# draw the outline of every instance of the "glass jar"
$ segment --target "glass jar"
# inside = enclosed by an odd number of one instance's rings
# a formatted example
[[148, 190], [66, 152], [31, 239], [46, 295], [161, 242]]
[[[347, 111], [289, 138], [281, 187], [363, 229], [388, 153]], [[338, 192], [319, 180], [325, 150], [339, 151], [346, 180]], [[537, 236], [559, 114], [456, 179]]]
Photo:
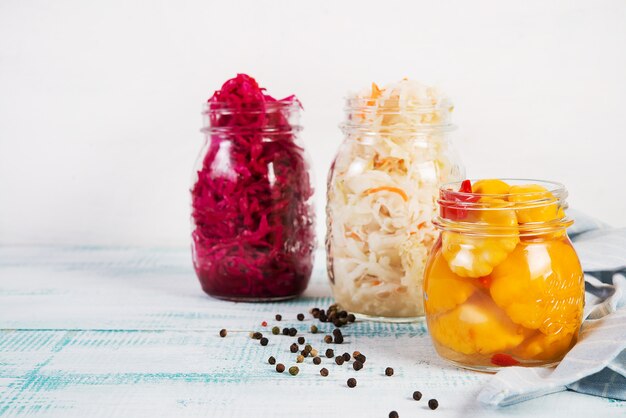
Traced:
[[373, 85], [372, 98], [355, 97], [347, 99], [346, 111], [347, 119], [341, 126], [345, 136], [329, 172], [327, 187], [327, 231], [326, 240], [327, 270], [335, 300], [343, 308], [363, 318], [397, 322], [409, 322], [423, 317], [422, 288], [422, 276], [429, 249], [435, 241], [437, 233], [431, 221], [435, 214], [438, 189], [441, 184], [462, 178], [463, 170], [449, 141], [449, 132], [454, 128], [450, 121], [451, 103], [446, 99], [426, 103], [398, 99], [405, 91], [402, 80], [399, 86], [382, 90]]
[[556, 364], [576, 342], [583, 315], [584, 297], [584, 280], [580, 262], [565, 230], [574, 222], [565, 216], [567, 191], [562, 185], [550, 182], [525, 180], [482, 180], [472, 184], [468, 181], [442, 186], [439, 200], [441, 211], [435, 222], [441, 233], [430, 255], [424, 278], [424, 295], [427, 325], [435, 347], [440, 356], [458, 366], [485, 371], [493, 371], [505, 366], [546, 366]]
[[299, 119], [301, 109], [297, 100], [272, 102], [261, 105], [235, 108], [215, 102], [207, 104], [203, 112], [205, 143], [197, 160], [192, 197], [192, 247], [193, 263], [203, 290], [209, 295], [223, 299], [242, 301], [266, 301], [292, 298], [302, 293], [307, 286], [312, 272], [314, 252], [316, 246], [314, 222], [313, 189], [311, 183], [309, 162], [299, 139], [300, 126]]

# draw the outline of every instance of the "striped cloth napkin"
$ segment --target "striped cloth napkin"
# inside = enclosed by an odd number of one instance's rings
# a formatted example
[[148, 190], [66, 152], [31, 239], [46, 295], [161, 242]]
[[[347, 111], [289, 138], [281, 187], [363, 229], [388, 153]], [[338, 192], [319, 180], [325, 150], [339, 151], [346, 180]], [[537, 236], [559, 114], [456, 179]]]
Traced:
[[571, 211], [576, 223], [568, 232], [574, 244], [585, 272], [586, 288], [585, 319], [578, 342], [556, 368], [534, 368], [512, 367], [504, 369], [493, 376], [478, 395], [478, 401], [487, 406], [506, 406], [548, 394], [568, 390], [626, 401], [626, 228], [614, 229], [583, 215]]

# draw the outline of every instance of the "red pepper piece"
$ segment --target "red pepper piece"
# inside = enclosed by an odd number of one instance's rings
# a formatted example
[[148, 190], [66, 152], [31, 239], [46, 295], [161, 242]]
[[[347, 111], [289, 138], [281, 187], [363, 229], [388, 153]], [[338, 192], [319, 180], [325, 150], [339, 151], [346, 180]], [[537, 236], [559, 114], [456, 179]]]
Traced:
[[441, 205], [441, 216], [445, 219], [456, 221], [464, 219], [467, 215], [467, 209], [464, 208], [464, 203], [475, 203], [479, 201], [480, 197], [477, 195], [472, 195], [472, 186], [470, 180], [463, 180], [458, 191], [459, 192], [450, 191], [446, 190], [442, 192], [442, 200], [447, 201]]
[[490, 288], [491, 284], [493, 280], [490, 276], [479, 277], [478, 280], [479, 284], [484, 288]]
[[470, 180], [466, 179], [467, 180], [462, 181], [461, 185], [459, 189], [459, 192], [468, 193], [472, 193], [472, 186]]
[[499, 354], [494, 354], [491, 358], [491, 363], [497, 366], [505, 367], [514, 366], [515, 366], [521, 363], [515, 359], [511, 356], [507, 354], [497, 353]]
[[264, 327], [268, 326], [267, 325], [267, 323], [268, 322], [264, 321], [260, 324]]

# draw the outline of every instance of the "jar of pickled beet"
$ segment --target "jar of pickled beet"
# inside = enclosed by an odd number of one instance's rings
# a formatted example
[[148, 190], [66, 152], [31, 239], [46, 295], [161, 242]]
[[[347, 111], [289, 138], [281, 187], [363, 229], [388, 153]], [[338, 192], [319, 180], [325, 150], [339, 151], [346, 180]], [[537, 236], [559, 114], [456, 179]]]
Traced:
[[347, 98], [346, 105], [346, 120], [341, 126], [345, 136], [329, 172], [328, 181], [326, 253], [328, 274], [335, 300], [342, 308], [353, 312], [362, 318], [390, 322], [408, 322], [423, 319], [422, 277], [429, 251], [436, 239], [438, 233], [431, 221], [436, 214], [439, 188], [441, 184], [462, 179], [463, 169], [449, 137], [455, 126], [451, 122], [452, 104], [448, 98], [435, 89], [410, 80], [403, 80], [380, 88], [374, 83], [371, 88]]
[[578, 257], [565, 231], [574, 222], [565, 216], [567, 190], [560, 184], [543, 181], [519, 180], [466, 180], [442, 186], [439, 197], [440, 214], [434, 221], [441, 233], [430, 255], [424, 278], [424, 300], [428, 329], [439, 356], [459, 366], [484, 371], [494, 371], [505, 366], [545, 366], [557, 364], [576, 342], [583, 317], [584, 295], [584, 277]]
[[279, 101], [266, 94], [251, 77], [241, 74], [227, 82], [208, 102], [203, 112], [205, 122], [203, 130], [205, 141], [196, 165], [192, 194], [192, 253], [194, 266], [203, 290], [209, 295], [223, 299], [243, 301], [267, 301], [291, 298], [301, 294], [307, 286], [312, 272], [314, 251], [316, 246], [314, 223], [313, 191], [308, 160], [299, 138], [301, 105], [294, 96]]

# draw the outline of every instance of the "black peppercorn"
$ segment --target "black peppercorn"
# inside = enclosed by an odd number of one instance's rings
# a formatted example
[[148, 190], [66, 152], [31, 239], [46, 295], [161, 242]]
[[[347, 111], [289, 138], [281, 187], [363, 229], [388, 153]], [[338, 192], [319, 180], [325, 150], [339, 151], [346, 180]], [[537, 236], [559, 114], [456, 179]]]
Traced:
[[321, 362], [321, 358], [317, 356], [313, 358], [313, 362], [315, 365], [319, 365]]
[[437, 400], [435, 399], [431, 399], [428, 401], [428, 405], [431, 410], [433, 410], [437, 409], [439, 405]]
[[263, 337], [262, 333], [258, 332], [254, 332], [252, 335], [252, 338], [255, 339], [259, 340], [260, 339]]
[[346, 352], [342, 354], [344, 361], [349, 361], [350, 359], [351, 358], [349, 353]]
[[327, 322], [327, 316], [324, 312], [323, 310], [321, 311], [320, 312], [318, 318], [320, 322]]
[[352, 323], [355, 322], [356, 318], [354, 314], [348, 314], [347, 318], [348, 322]]
[[296, 353], [298, 350], [298, 345], [295, 343], [293, 343], [292, 345], [291, 343], [290, 350], [292, 353]]
[[279, 335], [280, 333], [280, 328], [276, 326], [275, 325], [272, 329], [272, 334], [275, 335]]
[[324, 342], [328, 344], [332, 343], [333, 339], [334, 338], [329, 335], [326, 335], [324, 338]]
[[419, 401], [422, 397], [422, 393], [420, 391], [417, 391], [413, 392], [413, 399], [417, 401]]
[[299, 321], [303, 321], [305, 317], [304, 314], [300, 313], [298, 315], [297, 313], [297, 318]]
[[347, 318], [348, 314], [348, 312], [344, 310], [340, 311], [339, 311], [337, 315], [340, 318]]
[[297, 329], [295, 328], [290, 328], [289, 331], [289, 335], [293, 337], [296, 336], [297, 332]]
[[356, 379], [354, 378], [349, 378], [347, 381], [347, 383], [348, 387], [352, 388], [356, 387], [357, 383]]
[[227, 330], [225, 329], [221, 329], [219, 332], [219, 336], [223, 338], [226, 337], [227, 333]]
[[387, 367], [385, 370], [385, 375], [388, 376], [392, 376], [394, 373], [394, 369], [390, 367]]
[[306, 350], [302, 350], [301, 353], [301, 355], [304, 357], [308, 357], [310, 353], [310, 351], [309, 351], [305, 349]]
[[266, 337], [262, 337], [260, 340], [260, 344], [263, 346], [267, 346], [267, 345], [269, 341]]
[[359, 353], [360, 354], [356, 356], [355, 359], [362, 363], [364, 363], [366, 362], [366, 358], [363, 354]]
[[282, 320], [282, 316], [280, 314], [276, 314], [275, 317], [276, 321], [280, 321]]
[[288, 336], [289, 334], [289, 328], [283, 328], [282, 330], [282, 334]]
[[321, 376], [326, 377], [329, 375], [329, 371], [325, 368], [322, 368], [320, 371]]
[[355, 371], [358, 371], [362, 369], [363, 367], [363, 363], [357, 360], [353, 363], [353, 367]]
[[285, 367], [282, 363], [278, 363], [276, 366], [276, 371], [280, 373], [283, 373], [285, 369]]
[[289, 368], [289, 372], [292, 376], [296, 376], [299, 372], [299, 368], [297, 366], [293, 366]]
[[399, 414], [395, 411], [391, 411], [389, 414], [389, 418], [399, 418]]
[[354, 351], [352, 355], [355, 360], [357, 357], [358, 356], [361, 354], [360, 351]]
[[272, 356], [271, 355], [268, 359], [268, 363], [272, 365], [274, 365], [276, 363], [276, 359]]
[[300, 338], [299, 336], [297, 340], [298, 344], [302, 345], [305, 344], [305, 338], [301, 336]]
[[335, 336], [334, 341], [335, 344], [342, 344], [344, 341], [343, 335], [340, 334]]
[[339, 335], [342, 335], [342, 333], [340, 329], [334, 329], [332, 333], [333, 333], [333, 337], [334, 335], [335, 337]]
[[344, 362], [343, 356], [338, 356], [336, 357], [335, 358], [335, 363], [338, 365], [342, 365]]
[[332, 349], [327, 349], [325, 353], [325, 354], [327, 358], [331, 358], [334, 357], [334, 350]]
[[314, 334], [316, 334], [318, 331], [318, 327], [314, 325], [312, 325], [310, 329], [310, 332]]
[[314, 308], [310, 311], [311, 313], [314, 318], [318, 318], [319, 317], [320, 309], [318, 308]]

